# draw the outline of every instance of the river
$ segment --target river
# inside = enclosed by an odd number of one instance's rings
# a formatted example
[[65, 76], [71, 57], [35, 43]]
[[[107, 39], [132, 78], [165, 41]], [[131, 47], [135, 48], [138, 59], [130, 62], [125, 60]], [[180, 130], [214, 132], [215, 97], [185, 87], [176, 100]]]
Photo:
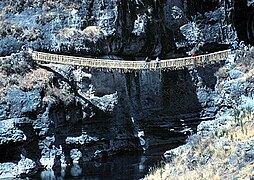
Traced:
[[187, 136], [191, 133], [195, 132], [197, 126], [200, 122], [200, 119], [190, 119], [192, 120], [184, 119], [186, 120], [174, 119], [170, 120], [168, 125], [159, 123], [159, 124], [147, 127], [146, 128], [147, 136], [150, 140], [150, 146], [146, 151], [142, 152], [124, 152], [107, 158], [102, 161], [98, 162], [86, 162], [82, 164], [78, 164], [52, 170], [44, 171], [39, 172], [35, 177], [35, 179], [55, 179], [59, 180], [64, 179], [83, 179], [96, 180], [129, 179], [137, 179], [144, 178], [151, 168], [158, 167], [163, 162], [163, 153], [168, 150], [179, 146], [185, 143]]

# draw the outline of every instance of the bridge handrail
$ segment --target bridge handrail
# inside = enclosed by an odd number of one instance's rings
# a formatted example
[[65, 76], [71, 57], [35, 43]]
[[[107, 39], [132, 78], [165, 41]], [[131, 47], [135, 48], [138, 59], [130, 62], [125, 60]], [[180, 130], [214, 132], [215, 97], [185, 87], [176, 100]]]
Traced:
[[[148, 63], [144, 61], [139, 61], [117, 60], [99, 59], [95, 58], [79, 57], [65, 55], [61, 55], [49, 53], [34, 51], [32, 54], [33, 60], [38, 61], [42, 61], [56, 63], [85, 66], [95, 68], [121, 69], [140, 70], [144, 69], [145, 64], [149, 64], [147, 69], [154, 70], [154, 69], [158, 69], [158, 64], [156, 61], [152, 61]], [[187, 57], [171, 59], [161, 60], [159, 64], [159, 68], [164, 69], [171, 68], [175, 69], [182, 68], [188, 66], [195, 66], [204, 64], [213, 61], [219, 61], [223, 59], [226, 59], [230, 50], [222, 50], [224, 51], [220, 51], [212, 53], [200, 55], [192, 57]]]
[[[91, 58], [87, 57], [81, 57], [65, 55], [62, 55], [50, 53], [41, 52], [37, 51], [33, 51], [33, 53], [38, 53], [47, 55], [52, 56], [64, 56], [66, 58], [79, 58], [95, 61], [101, 61], [114, 62], [118, 61], [127, 62], [144, 63], [144, 61], [133, 61], [121, 59], [110, 60], [110, 59]], [[207, 54], [199, 55], [192, 57], [187, 57], [177, 58], [161, 60], [161, 62], [166, 61], [164, 62], [169, 61], [174, 61], [184, 59], [192, 59], [200, 57], [216, 55], [224, 53], [228, 53], [230, 51], [229, 49], [227, 50], [219, 51], [212, 53]], [[156, 61], [154, 61], [149, 62], [152, 63]]]
[[[202, 65], [210, 62], [214, 62], [222, 60], [227, 58], [230, 50], [225, 50], [212, 53], [200, 55], [192, 57], [184, 57], [180, 58], [170, 59], [161, 60], [159, 63], [154, 60], [148, 63], [144, 61], [135, 61], [123, 60], [119, 59], [117, 60], [101, 59], [84, 57], [80, 57], [64, 55], [55, 54], [35, 51], [32, 52], [32, 58], [34, 61], [47, 62], [63, 64], [74, 65], [84, 66], [90, 68], [116, 69], [121, 69], [125, 71], [138, 70], [148, 69], [149, 70], [157, 70], [158, 68], [163, 70], [168, 69], [180, 69], [184, 67], [192, 67]], [[0, 57], [0, 61], [10, 58], [12, 56], [7, 56], [5, 57]]]

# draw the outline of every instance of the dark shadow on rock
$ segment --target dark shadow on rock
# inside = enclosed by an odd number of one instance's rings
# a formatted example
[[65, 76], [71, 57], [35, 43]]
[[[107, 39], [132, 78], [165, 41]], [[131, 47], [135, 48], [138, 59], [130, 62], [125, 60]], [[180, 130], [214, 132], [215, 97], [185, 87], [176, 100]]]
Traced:
[[196, 93], [196, 88], [192, 81], [192, 78], [187, 69], [182, 69], [184, 70], [180, 70], [163, 72], [162, 77], [162, 93], [163, 111], [173, 115], [182, 114], [192, 113], [196, 113], [201, 111], [201, 106], [198, 100]]
[[30, 159], [32, 159], [38, 162], [40, 157], [40, 152], [38, 146], [38, 140], [36, 135], [32, 126], [32, 124], [26, 123], [22, 123], [20, 124], [16, 124], [17, 128], [23, 131], [26, 136], [27, 141], [22, 142], [6, 144], [7, 145], [1, 145], [0, 150], [0, 163], [5, 162], [18, 162], [21, 158], [20, 156], [21, 154], [26, 157]]
[[198, 73], [199, 77], [201, 77], [202, 81], [202, 83], [204, 86], [213, 90], [215, 89], [215, 84], [216, 86], [217, 79], [215, 75], [215, 74], [221, 66], [222, 67], [225, 63], [225, 61], [221, 61], [221, 62], [214, 64], [210, 64], [206, 65], [203, 67], [198, 67], [196, 68]]
[[247, 5], [247, 0], [236, 0], [234, 6], [233, 19], [235, 27], [237, 31], [237, 34], [239, 38], [239, 40], [241, 40], [245, 41], [245, 43], [254, 45], [253, 44], [254, 40], [254, 7], [253, 5], [249, 7]]

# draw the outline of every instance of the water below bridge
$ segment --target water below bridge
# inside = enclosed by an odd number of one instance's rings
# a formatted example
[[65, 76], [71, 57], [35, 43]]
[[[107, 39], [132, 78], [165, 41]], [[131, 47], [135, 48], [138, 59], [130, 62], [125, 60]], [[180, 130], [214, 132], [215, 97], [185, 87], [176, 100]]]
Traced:
[[76, 165], [72, 165], [68, 166], [64, 169], [59, 167], [53, 170], [41, 171], [37, 174], [31, 179], [87, 179], [91, 180], [110, 179], [108, 180], [117, 179], [137, 179], [144, 178], [151, 168], [158, 166], [163, 162], [163, 153], [168, 150], [179, 146], [185, 143], [187, 136], [196, 131], [196, 127], [202, 121], [198, 118], [193, 117], [188, 119], [169, 119], [167, 124], [163, 123], [163, 124], [159, 121], [154, 125], [146, 127], [147, 137], [150, 141], [150, 145], [148, 149], [144, 152], [123, 152], [113, 156], [111, 156], [98, 162], [87, 162], [82, 164]]

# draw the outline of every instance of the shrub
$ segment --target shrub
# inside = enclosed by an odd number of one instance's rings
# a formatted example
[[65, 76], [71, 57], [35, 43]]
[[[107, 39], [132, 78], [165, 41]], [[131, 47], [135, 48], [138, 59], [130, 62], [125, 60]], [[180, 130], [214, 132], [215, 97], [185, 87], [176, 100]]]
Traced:
[[74, 38], [74, 37], [79, 35], [79, 31], [77, 29], [73, 28], [65, 28], [61, 30], [60, 31], [58, 35], [60, 38], [68, 39], [69, 38]]
[[37, 23], [42, 23], [40, 24], [44, 25], [49, 22], [53, 20], [55, 17], [56, 19], [56, 14], [53, 12], [43, 12], [39, 17], [38, 15], [37, 21], [36, 19]]
[[241, 52], [245, 55], [239, 57], [236, 61], [236, 63], [238, 64], [238, 68], [239, 67], [245, 71], [245, 72], [253, 68], [254, 56], [254, 48], [251, 48], [250, 51], [245, 52]]
[[102, 35], [102, 32], [98, 26], [89, 26], [85, 28], [82, 32], [82, 34], [90, 37], [93, 37]]
[[37, 70], [33, 70], [25, 75], [20, 83], [20, 87], [21, 89], [27, 91], [25, 90], [30, 90], [37, 87], [42, 88], [44, 89], [52, 80], [53, 75], [47, 71], [43, 69], [35, 69]]
[[74, 100], [74, 94], [69, 92], [67, 89], [60, 89], [56, 87], [48, 87], [46, 91], [46, 96], [51, 98], [48, 99], [54, 98], [52, 99], [56, 99], [54, 100], [58, 101], [66, 103], [72, 100], [73, 98]]
[[227, 78], [229, 74], [229, 69], [225, 67], [223, 67], [219, 68], [219, 69], [215, 74], [216, 77], [221, 78]]

